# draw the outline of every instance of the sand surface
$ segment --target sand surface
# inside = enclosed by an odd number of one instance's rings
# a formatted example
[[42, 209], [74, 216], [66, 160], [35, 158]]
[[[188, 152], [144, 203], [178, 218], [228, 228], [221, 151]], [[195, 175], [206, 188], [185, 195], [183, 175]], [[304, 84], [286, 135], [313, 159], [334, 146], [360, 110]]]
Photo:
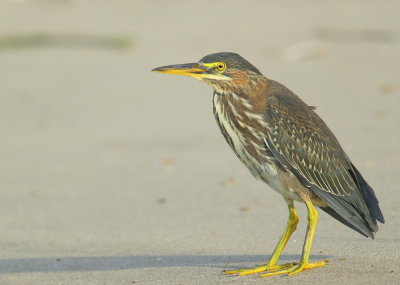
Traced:
[[[400, 30], [400, 1], [333, 1], [328, 4], [315, 1], [46, 1], [2, 0], [0, 4], [0, 191], [0, 284], [32, 285], [61, 284], [368, 284], [398, 284], [400, 280], [400, 187], [398, 182], [400, 166]], [[335, 133], [352, 160], [375, 190], [387, 222], [380, 228], [375, 240], [367, 239], [321, 212], [311, 260], [330, 258], [328, 266], [290, 277], [282, 276], [269, 278], [226, 276], [220, 272], [224, 269], [247, 267], [266, 262], [286, 224], [287, 210], [283, 199], [264, 184], [256, 181], [229, 149], [214, 122], [210, 87], [188, 78], [151, 73], [150, 69], [162, 65], [197, 61], [206, 54], [221, 51], [236, 51], [253, 63], [267, 76], [284, 84], [301, 96], [309, 105], [313, 105]], [[298, 204], [300, 224], [282, 256], [282, 262], [299, 260], [306, 224], [305, 206]]]

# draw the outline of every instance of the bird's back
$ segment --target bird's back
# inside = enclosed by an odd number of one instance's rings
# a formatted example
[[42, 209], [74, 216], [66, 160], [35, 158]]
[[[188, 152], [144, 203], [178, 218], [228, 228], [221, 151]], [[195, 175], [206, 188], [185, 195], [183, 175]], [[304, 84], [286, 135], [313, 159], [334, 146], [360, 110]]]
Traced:
[[354, 166], [331, 131], [320, 117], [314, 112], [313, 108], [307, 105], [296, 95], [280, 83], [271, 80], [266, 95], [266, 120], [269, 126], [266, 136], [266, 143], [276, 159], [289, 171], [293, 173], [302, 183], [316, 195], [328, 204], [323, 210], [346, 225], [366, 236], [373, 237], [373, 232], [377, 231], [377, 221], [385, 222], [379, 206], [378, 201], [373, 190]]

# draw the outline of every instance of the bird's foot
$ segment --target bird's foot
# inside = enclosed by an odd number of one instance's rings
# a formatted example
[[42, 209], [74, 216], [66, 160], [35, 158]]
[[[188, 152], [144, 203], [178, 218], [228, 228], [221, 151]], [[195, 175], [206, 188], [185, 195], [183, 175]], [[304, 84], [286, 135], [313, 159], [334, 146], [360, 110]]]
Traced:
[[323, 266], [330, 260], [322, 260], [324, 261], [320, 261], [309, 263], [293, 263], [290, 267], [290, 265], [284, 268], [272, 269], [268, 270], [266, 273], [258, 275], [261, 277], [267, 277], [284, 274], [288, 274], [290, 276], [298, 273], [304, 270]]
[[263, 272], [267, 272], [259, 275], [262, 277], [266, 277], [283, 274], [293, 275], [307, 269], [324, 266], [328, 260], [323, 260], [325, 261], [321, 261], [310, 263], [304, 264], [293, 262], [295, 263], [290, 263], [279, 265], [268, 265], [268, 264], [256, 266], [251, 268], [240, 269], [225, 271], [224, 270], [225, 274], [236, 274], [240, 276]]
[[276, 265], [270, 265], [266, 264], [264, 265], [260, 265], [250, 268], [239, 269], [233, 270], [224, 271], [226, 275], [227, 274], [236, 274], [240, 276], [245, 275], [263, 272], [268, 271], [283, 270], [290, 267], [295, 265], [297, 263], [286, 263], [288, 264]]

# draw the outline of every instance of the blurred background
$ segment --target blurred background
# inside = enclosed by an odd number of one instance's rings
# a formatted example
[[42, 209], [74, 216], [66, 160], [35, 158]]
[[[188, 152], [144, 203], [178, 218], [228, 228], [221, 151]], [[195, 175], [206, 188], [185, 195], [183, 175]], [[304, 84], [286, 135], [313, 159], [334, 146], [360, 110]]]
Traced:
[[[334, 261], [329, 266], [289, 278], [274, 278], [275, 284], [310, 284], [323, 277], [326, 283], [371, 284], [392, 284], [399, 279], [400, 226], [398, 205], [400, 197], [397, 179], [400, 166], [400, 80], [400, 3], [394, 0], [380, 1], [164, 1], [0, 0], [0, 227], [0, 284], [170, 284], [265, 283], [265, 279], [228, 277], [219, 273], [225, 268], [244, 267], [263, 263], [272, 251], [285, 224], [287, 212], [285, 204], [271, 189], [254, 179], [232, 153], [219, 132], [212, 114], [212, 89], [191, 79], [150, 73], [151, 69], [163, 65], [196, 61], [210, 53], [225, 51], [237, 52], [250, 61], [268, 77], [283, 83], [309, 104], [314, 106], [335, 133], [350, 157], [376, 191], [387, 221], [374, 241], [365, 239], [322, 213], [313, 249], [313, 259], [329, 258]], [[306, 223], [303, 206], [299, 205], [302, 223], [285, 251], [284, 260], [295, 260], [299, 258]]]

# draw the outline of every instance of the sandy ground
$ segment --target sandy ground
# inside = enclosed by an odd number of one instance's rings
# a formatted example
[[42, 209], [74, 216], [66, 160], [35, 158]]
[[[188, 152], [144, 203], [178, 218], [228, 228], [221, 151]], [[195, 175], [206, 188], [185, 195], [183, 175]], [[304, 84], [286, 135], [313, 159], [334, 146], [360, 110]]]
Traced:
[[[400, 280], [400, 196], [398, 179], [400, 167], [400, 81], [400, 3], [396, 1], [333, 1], [329, 4], [312, 1], [248, 1], [244, 3], [227, 1], [0, 1], [0, 226], [0, 284], [257, 284], [398, 284]], [[375, 189], [387, 222], [380, 229], [375, 240], [367, 239], [322, 213], [312, 252], [312, 260], [329, 258], [332, 262], [327, 266], [290, 277], [284, 276], [269, 278], [226, 276], [220, 273], [223, 269], [245, 267], [262, 263], [269, 257], [285, 225], [287, 210], [281, 197], [252, 177], [231, 152], [219, 132], [213, 118], [210, 88], [191, 79], [150, 73], [152, 68], [162, 65], [196, 61], [205, 55], [220, 51], [236, 51], [253, 63], [266, 75], [283, 83], [301, 96], [308, 104], [318, 106], [317, 111], [334, 131], [352, 160]], [[298, 205], [302, 221], [282, 257], [283, 262], [299, 260], [306, 223], [304, 205]], [[107, 37], [118, 36], [129, 42], [121, 47], [75, 41], [74, 35]], [[12, 40], [38, 34], [48, 37], [71, 35], [63, 42], [22, 43]]]

